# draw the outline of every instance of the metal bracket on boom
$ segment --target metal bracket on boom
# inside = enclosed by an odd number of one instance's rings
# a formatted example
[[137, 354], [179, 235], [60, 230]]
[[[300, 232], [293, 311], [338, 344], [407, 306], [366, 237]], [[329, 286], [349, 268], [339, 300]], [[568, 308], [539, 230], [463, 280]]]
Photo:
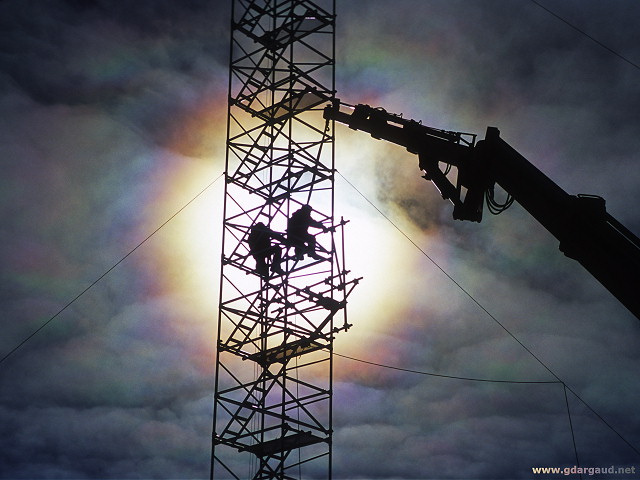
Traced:
[[[424, 173], [423, 177], [434, 184], [443, 198], [449, 200], [454, 205], [453, 218], [461, 220], [481, 221], [485, 193], [490, 184], [487, 175], [487, 169], [483, 164], [484, 156], [477, 156], [475, 150], [477, 136], [474, 134], [442, 130], [426, 126], [414, 120], [408, 120], [399, 115], [390, 113], [383, 109], [361, 104], [351, 107], [336, 100], [325, 108], [323, 118], [345, 124], [352, 129], [368, 132], [373, 138], [385, 140], [404, 147], [411, 153], [418, 155], [419, 167]], [[457, 171], [455, 186], [448, 176], [453, 166]], [[347, 111], [343, 111], [340, 107], [346, 107]]]

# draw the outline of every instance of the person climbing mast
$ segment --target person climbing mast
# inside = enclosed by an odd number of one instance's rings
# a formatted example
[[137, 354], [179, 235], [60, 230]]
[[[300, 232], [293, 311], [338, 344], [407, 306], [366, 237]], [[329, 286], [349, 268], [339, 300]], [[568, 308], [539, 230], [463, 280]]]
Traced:
[[314, 235], [308, 232], [309, 227], [319, 228], [324, 232], [330, 231], [319, 221], [315, 220], [311, 217], [312, 207], [309, 205], [303, 205], [300, 209], [294, 212], [288, 220], [287, 227], [287, 239], [291, 245], [295, 248], [295, 259], [302, 260], [306, 254], [315, 259], [319, 260], [323, 258], [316, 253], [316, 239]]
[[252, 226], [247, 239], [250, 253], [256, 261], [256, 272], [263, 277], [268, 277], [269, 273], [269, 266], [266, 261], [271, 260], [271, 272], [278, 274], [282, 274], [286, 273], [281, 269], [282, 250], [279, 246], [271, 244], [271, 239], [275, 239], [283, 243], [286, 241], [282, 235], [277, 233], [272, 230], [261, 221]]

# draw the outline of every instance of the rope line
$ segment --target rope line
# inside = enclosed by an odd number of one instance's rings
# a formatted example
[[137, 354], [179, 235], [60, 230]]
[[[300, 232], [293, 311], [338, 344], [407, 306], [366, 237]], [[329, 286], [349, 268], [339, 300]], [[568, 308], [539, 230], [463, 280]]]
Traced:
[[562, 384], [571, 434], [573, 448], [576, 460], [576, 465], [580, 465], [572, 419], [567, 392], [567, 385], [563, 382], [557, 380], [549, 381], [522, 381], [495, 379], [490, 379], [458, 376], [448, 375], [403, 368], [361, 359], [338, 353], [334, 351], [333, 355], [350, 360], [379, 367], [410, 373], [428, 376], [467, 381], [492, 383], [513, 384]]
[[538, 357], [511, 332], [468, 291], [446, 271], [426, 252], [383, 212], [347, 179], [339, 172], [338, 172], [343, 179], [359, 194], [403, 236], [419, 251], [442, 273], [457, 287], [475, 304], [495, 322], [541, 365], [559, 382], [563, 383], [561, 379]]
[[451, 379], [479, 382], [495, 383], [518, 384], [556, 384], [563, 383], [557, 380], [539, 381], [519, 381], [513, 380], [491, 379], [458, 376], [448, 375], [403, 368], [374, 362], [361, 359], [337, 353], [334, 350], [333, 354], [339, 357], [366, 364], [384, 368], [406, 372], [416, 374]]
[[531, 2], [547, 12], [570, 27], [591, 40], [592, 41], [612, 54], [618, 57], [630, 65], [640, 70], [640, 66], [598, 40], [578, 27], [540, 3], [535, 0], [530, 0]]
[[563, 388], [573, 447], [576, 459], [576, 465], [580, 465], [577, 447], [575, 437], [572, 419], [567, 393], [567, 387], [565, 383], [558, 381], [521, 381], [494, 379], [490, 379], [467, 377], [448, 375], [403, 368], [364, 360], [341, 354], [334, 351], [333, 354], [336, 356], [354, 361], [379, 367], [416, 374], [435, 377], [459, 380], [468, 381], [492, 383], [513, 384], [561, 384]]
[[542, 366], [558, 381], [549, 383], [560, 383], [585, 405], [595, 416], [624, 442], [629, 447], [640, 456], [640, 450], [632, 444], [598, 413], [568, 385], [549, 367], [524, 344], [503, 324], [477, 300], [458, 282], [447, 272], [412, 239], [379, 208], [370, 200], [352, 183], [337, 170], [335, 171], [368, 203], [420, 252], [474, 303], [483, 311]]
[[0, 365], [29, 341], [84, 295], [123, 262], [139, 248], [143, 245], [160, 230], [190, 205], [214, 184], [223, 176], [222, 172], [221, 174], [172, 215], [138, 244], [115, 263], [77, 295], [47, 320], [13, 348], [0, 359]]
[[567, 392], [567, 386], [563, 382], [563, 388], [568, 417], [571, 434], [576, 460], [576, 466], [580, 466], [579, 458], [576, 443], [573, 425], [570, 408]]

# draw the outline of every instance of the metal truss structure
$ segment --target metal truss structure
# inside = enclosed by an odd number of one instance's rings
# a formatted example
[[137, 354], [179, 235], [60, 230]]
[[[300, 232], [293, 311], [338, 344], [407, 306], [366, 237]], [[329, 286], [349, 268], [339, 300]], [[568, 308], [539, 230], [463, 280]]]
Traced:
[[[234, 0], [232, 18], [226, 177], [216, 371], [211, 478], [262, 479], [331, 478], [332, 418], [332, 350], [334, 334], [349, 327], [346, 314], [347, 298], [360, 279], [350, 279], [344, 265], [343, 241], [345, 220], [334, 219], [334, 140], [332, 123], [323, 119], [322, 108], [334, 97], [334, 46], [335, 6], [333, 0]], [[304, 211], [306, 224], [294, 232], [294, 212]], [[260, 249], [251, 240], [260, 237]]]

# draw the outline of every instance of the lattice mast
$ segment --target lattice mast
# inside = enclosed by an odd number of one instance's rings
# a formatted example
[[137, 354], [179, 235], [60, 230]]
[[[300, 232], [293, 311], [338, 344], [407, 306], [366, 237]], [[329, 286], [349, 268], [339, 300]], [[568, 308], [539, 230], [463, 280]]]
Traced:
[[[234, 0], [232, 15], [226, 173], [215, 392], [211, 477], [249, 479], [331, 478], [332, 434], [332, 349], [334, 334], [347, 329], [346, 300], [359, 279], [347, 279], [342, 242], [344, 221], [334, 219], [334, 146], [333, 125], [323, 119], [322, 109], [334, 95], [335, 0], [306, 1], [302, 0]], [[304, 217], [308, 225], [303, 228], [291, 219]]]

